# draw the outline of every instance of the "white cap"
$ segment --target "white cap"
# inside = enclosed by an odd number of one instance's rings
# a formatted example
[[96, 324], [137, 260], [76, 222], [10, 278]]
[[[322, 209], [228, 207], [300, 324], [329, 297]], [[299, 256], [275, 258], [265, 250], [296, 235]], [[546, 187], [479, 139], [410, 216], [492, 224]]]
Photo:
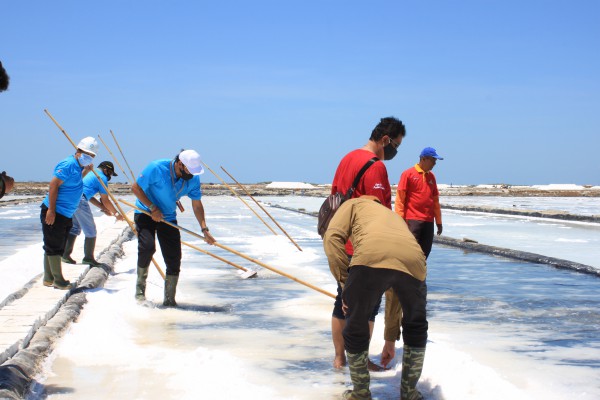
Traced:
[[81, 140], [77, 146], [78, 149], [95, 156], [98, 150], [98, 144], [96, 140], [92, 137], [86, 137]]
[[200, 155], [194, 150], [183, 150], [179, 155], [179, 159], [187, 168], [191, 174], [196, 175], [204, 174], [204, 170], [202, 166], [201, 159]]

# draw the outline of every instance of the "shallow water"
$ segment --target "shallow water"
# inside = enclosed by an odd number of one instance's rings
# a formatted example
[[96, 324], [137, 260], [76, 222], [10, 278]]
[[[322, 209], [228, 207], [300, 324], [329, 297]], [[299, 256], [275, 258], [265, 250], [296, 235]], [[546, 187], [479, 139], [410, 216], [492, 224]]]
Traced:
[[[258, 268], [258, 279], [241, 280], [236, 269], [184, 247], [184, 260], [177, 300], [187, 308], [170, 310], [138, 306], [133, 299], [136, 253], [135, 241], [125, 244], [126, 255], [104, 288], [90, 293], [83, 314], [61, 341], [38, 379], [44, 386], [37, 386], [30, 399], [50, 394], [52, 399], [111, 398], [336, 399], [350, 383], [348, 371], [336, 371], [331, 368], [332, 352], [329, 335], [332, 298], [184, 235], [184, 239], [246, 267]], [[527, 263], [518, 263], [499, 258], [436, 246], [429, 259], [429, 341], [425, 366], [419, 386], [428, 399], [527, 399], [600, 398], [600, 310], [599, 278]], [[236, 198], [205, 198], [204, 203], [211, 232], [222, 243], [328, 291], [335, 290], [315, 227], [314, 217], [272, 208], [268, 210], [304, 250], [300, 253], [283, 235], [273, 236]], [[398, 398], [399, 372], [394, 370], [372, 376], [372, 388], [375, 399]], [[154, 304], [162, 300], [161, 284], [157, 273], [151, 270], [147, 295]], [[382, 315], [378, 317], [370, 351], [375, 360], [382, 347]], [[179, 224], [193, 230], [197, 225], [189, 212], [179, 218]], [[302, 198], [288, 200], [302, 204]]]
[[13, 254], [26, 245], [37, 242], [41, 242], [42, 238], [40, 216], [40, 204], [32, 203], [15, 206], [0, 207], [0, 262], [7, 257]]
[[577, 215], [600, 215], [600, 198], [596, 197], [513, 197], [491, 196], [440, 196], [440, 204], [455, 205], [487, 206], [497, 208], [511, 208], [536, 211], [557, 210], [563, 211]]
[[[600, 224], [596, 223], [576, 222], [539, 218], [450, 210], [442, 210], [443, 235], [459, 239], [468, 238], [483, 244], [519, 250], [568, 260], [600, 268]], [[536, 210], [549, 209], [559, 209], [573, 214], [584, 213], [600, 215], [600, 200], [596, 198], [518, 198], [455, 196], [445, 196], [441, 201], [455, 204], [476, 205], [492, 205], [496, 207], [507, 207], [513, 201], [521, 206], [526, 203]], [[295, 197], [266, 197], [261, 199], [265, 202], [292, 208], [304, 208], [311, 213], [318, 210], [324, 199]]]

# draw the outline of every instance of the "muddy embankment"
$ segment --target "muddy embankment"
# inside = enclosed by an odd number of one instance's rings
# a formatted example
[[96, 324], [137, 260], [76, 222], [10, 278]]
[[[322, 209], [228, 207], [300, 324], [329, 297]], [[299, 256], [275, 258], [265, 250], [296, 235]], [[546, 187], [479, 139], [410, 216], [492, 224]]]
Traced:
[[[542, 189], [531, 187], [493, 187], [462, 186], [458, 187], [440, 187], [440, 196], [491, 196], [514, 197], [600, 197], [600, 190], [593, 188], [555, 190]], [[243, 184], [244, 188], [253, 196], [267, 196], [300, 195], [315, 197], [324, 197], [330, 194], [330, 186], [314, 184], [315, 188], [309, 189], [277, 188], [267, 188], [267, 183], [255, 183], [251, 184]], [[15, 186], [12, 192], [6, 196], [8, 200], [12, 196], [45, 196], [48, 190], [48, 182], [15, 182]], [[246, 193], [232, 182], [228, 187], [222, 184], [212, 183], [202, 183], [202, 190], [204, 195], [233, 195], [229, 187], [234, 189], [239, 195]], [[109, 188], [113, 194], [123, 195], [131, 193], [131, 185], [122, 183], [110, 183]], [[391, 189], [395, 191], [395, 184]]]

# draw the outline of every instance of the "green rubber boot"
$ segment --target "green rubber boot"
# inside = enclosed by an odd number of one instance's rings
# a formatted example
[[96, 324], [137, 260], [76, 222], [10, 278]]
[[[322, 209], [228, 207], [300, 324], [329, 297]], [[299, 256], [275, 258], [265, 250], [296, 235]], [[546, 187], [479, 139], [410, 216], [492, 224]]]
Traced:
[[65, 280], [62, 274], [62, 263], [60, 255], [54, 255], [52, 256], [47, 256], [48, 261], [53, 278], [53, 287], [57, 289], [64, 290], [68, 290], [72, 288], [72, 284], [67, 280]]
[[179, 277], [178, 275], [166, 275], [164, 291], [164, 299], [163, 306], [170, 307], [177, 307], [177, 304], [175, 300], [176, 290], [177, 285]]
[[77, 236], [78, 235], [73, 235], [69, 234], [66, 242], [65, 247], [62, 258], [62, 261], [69, 264], [76, 264], [76, 262], [71, 256]]
[[417, 383], [421, 375], [424, 362], [425, 352], [425, 347], [421, 348], [411, 347], [407, 345], [404, 345], [403, 350], [403, 356], [401, 382], [401, 400], [421, 400], [424, 398], [416, 388]]
[[54, 282], [54, 277], [51, 270], [49, 261], [48, 257], [45, 253], [44, 256], [44, 268], [43, 285], [48, 287], [52, 287]]
[[86, 236], [84, 243], [84, 257], [82, 261], [83, 264], [87, 264], [93, 267], [101, 266], [101, 263], [97, 262], [94, 257], [94, 253], [96, 240], [96, 237], [92, 238], [87, 238]]
[[369, 388], [370, 384], [370, 377], [368, 369], [368, 349], [362, 352], [353, 354], [347, 352], [347, 359], [350, 371], [351, 378], [353, 385], [353, 390], [345, 391], [342, 397], [343, 399], [352, 400], [371, 400], [371, 393]]
[[144, 268], [137, 266], [137, 279], [135, 295], [136, 300], [140, 301], [144, 301], [145, 299], [146, 280], [148, 275], [148, 268]]

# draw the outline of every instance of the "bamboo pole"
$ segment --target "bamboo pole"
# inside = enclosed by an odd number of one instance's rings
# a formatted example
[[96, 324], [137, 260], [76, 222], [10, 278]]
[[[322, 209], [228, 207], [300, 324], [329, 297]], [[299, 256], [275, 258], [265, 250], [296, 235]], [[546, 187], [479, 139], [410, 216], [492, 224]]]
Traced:
[[244, 279], [256, 276], [257, 272], [251, 269], [245, 268], [239, 265], [225, 259], [213, 253], [209, 252], [187, 242], [181, 241], [181, 243], [191, 248], [210, 256], [230, 265], [241, 270], [245, 272], [243, 275]]
[[121, 165], [110, 149], [107, 145], [103, 140], [99, 134], [98, 133], [98, 137], [109, 153], [113, 159], [117, 164], [123, 173], [124, 176], [127, 180], [127, 177], [126, 173]]
[[[278, 274], [310, 288], [335, 299], [335, 295], [286, 273], [268, 265], [260, 261], [248, 256], [229, 247], [216, 242], [212, 245], [214, 245], [228, 251]], [[163, 219], [162, 222], [172, 227], [176, 228], [193, 236], [204, 240], [204, 236], [192, 231], [167, 221]], [[151, 214], [122, 199], [119, 200], [119, 201], [144, 213], [147, 215], [151, 215]]]
[[255, 210], [251, 208], [249, 204], [236, 193], [234, 189], [230, 186], [218, 175], [207, 165], [203, 162], [201, 163], [211, 172], [239, 199], [253, 212], [274, 235], [277, 235], [277, 233], [258, 215]]
[[[95, 175], [98, 180], [107, 192], [107, 193], [118, 209], [120, 213], [128, 224], [130, 228], [137, 236], [137, 232], [133, 224], [129, 219], [126, 214], [119, 205], [117, 201], [102, 180], [98, 175], [94, 169], [91, 170]], [[44, 111], [56, 125], [61, 131], [73, 146], [77, 150], [77, 146], [66, 132], [46, 109]], [[162, 278], [165, 279], [165, 274], [155, 260], [152, 257], [152, 261]]]
[[266, 209], [263, 208], [261, 204], [254, 199], [254, 198], [243, 185], [238, 182], [225, 168], [221, 166], [220, 168], [243, 190], [246, 194], [266, 213], [277, 226], [300, 251], [303, 251], [300, 247], [290, 236], [276, 220], [268, 213]]
[[129, 169], [132, 179], [132, 183], [136, 181], [135, 176], [131, 168], [128, 163], [127, 159], [125, 157], [117, 140], [111, 129], [110, 132], [123, 158]]
[[[127, 160], [123, 153], [114, 133], [113, 133], [111, 129], [110, 132], [123, 158], [129, 169], [132, 179], [132, 184], [136, 181], [135, 176], [129, 165]], [[154, 258], [153, 256], [151, 260], [160, 274], [164, 281], [165, 275]], [[124, 171], [124, 176], [127, 177], [126, 173]], [[134, 229], [134, 231], [137, 237], [137, 233]], [[108, 146], [105, 145], [107, 148], [108, 150]], [[114, 156], [112, 157], [116, 160]]]
[[[256, 276], [257, 272], [253, 270], [242, 267], [221, 257], [202, 249], [187, 242], [181, 241], [181, 243], [185, 245], [203, 253], [219, 260], [241, 270], [245, 272], [243, 276], [244, 279]], [[116, 160], [116, 159], [106, 144], [102, 141], [111, 155]], [[178, 205], [183, 213], [183, 208], [180, 202], [178, 201]], [[115, 141], [118, 145], [116, 138], [111, 130], [111, 133]], [[121, 150], [121, 154], [124, 160], [127, 161], [122, 151]], [[133, 173], [130, 167], [128, 166], [132, 175], [133, 177]], [[126, 177], [126, 174], [123, 170], [123, 172]], [[101, 141], [100, 135], [98, 135]]]

